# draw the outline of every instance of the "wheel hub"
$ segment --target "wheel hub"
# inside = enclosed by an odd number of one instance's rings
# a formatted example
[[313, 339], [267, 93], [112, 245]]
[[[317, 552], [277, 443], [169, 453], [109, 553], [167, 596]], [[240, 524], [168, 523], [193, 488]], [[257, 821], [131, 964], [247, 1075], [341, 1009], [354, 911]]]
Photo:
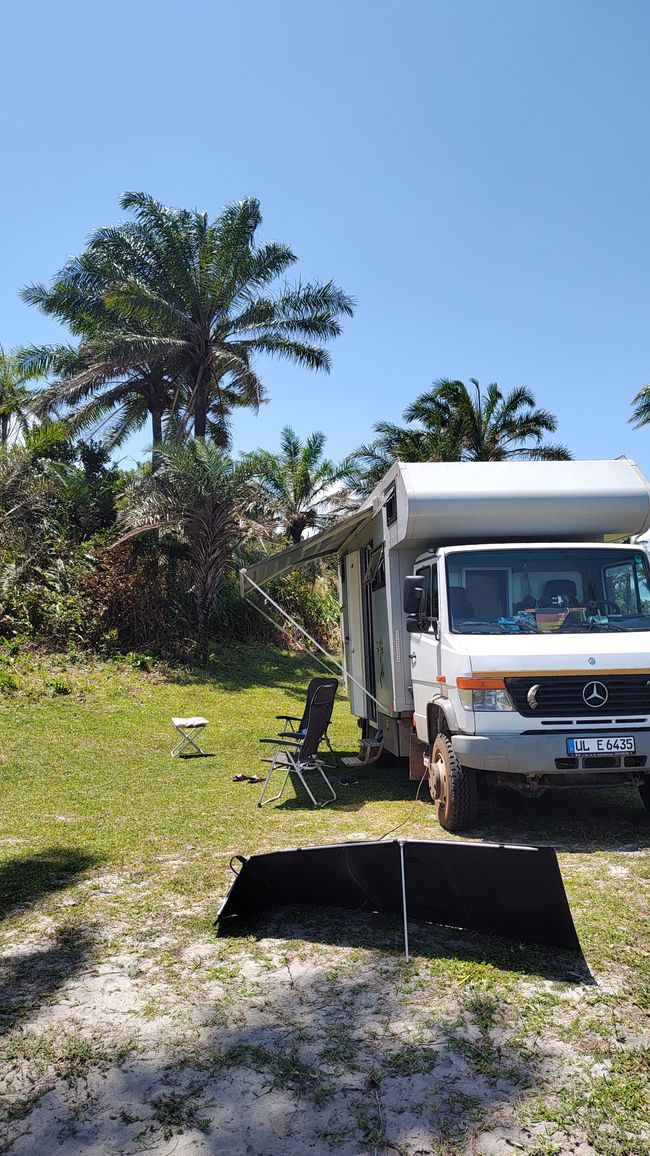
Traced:
[[429, 775], [430, 789], [432, 797], [435, 802], [440, 802], [444, 805], [446, 801], [447, 789], [447, 783], [446, 768], [444, 762], [439, 759], [431, 764]]
[[444, 809], [446, 807], [447, 799], [447, 771], [446, 764], [441, 760], [436, 764], [438, 784], [437, 800]]

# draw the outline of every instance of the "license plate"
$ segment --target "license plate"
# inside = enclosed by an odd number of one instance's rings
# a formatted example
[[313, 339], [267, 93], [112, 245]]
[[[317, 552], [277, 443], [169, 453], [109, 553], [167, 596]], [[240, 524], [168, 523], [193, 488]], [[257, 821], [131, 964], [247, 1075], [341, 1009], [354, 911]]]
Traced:
[[607, 736], [609, 737], [571, 738], [566, 740], [567, 746], [567, 754], [572, 755], [595, 754], [617, 753], [615, 752], [635, 753], [635, 738], [631, 736]]

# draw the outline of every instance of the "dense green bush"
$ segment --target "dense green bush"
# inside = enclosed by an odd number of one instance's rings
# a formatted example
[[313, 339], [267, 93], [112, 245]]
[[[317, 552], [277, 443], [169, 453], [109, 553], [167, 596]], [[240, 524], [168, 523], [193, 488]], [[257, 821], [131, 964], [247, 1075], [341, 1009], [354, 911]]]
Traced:
[[[296, 571], [271, 584], [268, 589], [269, 596], [285, 609], [324, 647], [338, 649], [338, 636], [339, 606], [332, 574], [325, 570], [314, 578]], [[288, 625], [274, 608], [263, 602], [260, 595], [254, 594], [253, 599], [278, 626], [273, 626], [251, 604], [240, 597], [238, 576], [231, 574], [217, 597], [214, 608], [214, 636], [221, 641], [238, 641], [280, 643], [292, 646], [299, 640], [299, 634]]]
[[[188, 655], [197, 641], [196, 571], [186, 537], [175, 530], [149, 530], [116, 545], [118, 532], [124, 534], [124, 520], [116, 533], [116, 511], [128, 496], [129, 477], [109, 462], [106, 450], [91, 443], [72, 445], [60, 426], [52, 425], [31, 431], [24, 444], [0, 453], [0, 638], [25, 640], [52, 649], [88, 648], [103, 654], [148, 652], [178, 657]], [[271, 608], [272, 625], [240, 597], [237, 569], [259, 557], [260, 541], [247, 529], [237, 555], [222, 565], [222, 579], [208, 612], [209, 636], [216, 641], [295, 645], [300, 636]], [[326, 648], [336, 645], [338, 606], [332, 573], [315, 563], [305, 572], [295, 572], [270, 586], [269, 593]], [[274, 549], [283, 545], [271, 534]]]

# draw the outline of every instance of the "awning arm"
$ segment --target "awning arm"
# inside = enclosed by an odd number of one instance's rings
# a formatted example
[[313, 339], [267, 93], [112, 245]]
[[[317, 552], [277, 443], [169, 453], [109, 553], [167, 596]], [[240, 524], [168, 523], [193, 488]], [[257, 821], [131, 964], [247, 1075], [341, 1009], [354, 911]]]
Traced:
[[244, 576], [255, 575], [254, 581], [262, 586], [290, 571], [331, 554], [339, 553], [352, 536], [372, 517], [372, 508], [364, 508], [336, 522], [317, 533], [272, 555], [261, 558], [245, 567], [240, 573], [240, 587], [243, 598], [245, 587]]
[[367, 689], [364, 685], [354, 678], [343, 666], [339, 660], [332, 655], [322, 646], [286, 611], [265, 591], [255, 583], [246, 570], [242, 569], [240, 573], [243, 597], [261, 614], [270, 621], [269, 617], [250, 598], [246, 598], [246, 583], [261, 595], [265, 602], [272, 606], [334, 665], [340, 670], [342, 675], [355, 685], [384, 712], [386, 708]]

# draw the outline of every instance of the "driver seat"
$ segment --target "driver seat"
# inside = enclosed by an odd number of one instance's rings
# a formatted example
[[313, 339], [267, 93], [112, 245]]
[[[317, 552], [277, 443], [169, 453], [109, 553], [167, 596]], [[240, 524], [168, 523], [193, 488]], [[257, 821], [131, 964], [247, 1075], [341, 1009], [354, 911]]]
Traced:
[[560, 597], [565, 606], [574, 607], [578, 606], [576, 582], [566, 579], [555, 579], [546, 582], [540, 604], [542, 606], [549, 606], [553, 605], [552, 599]]

